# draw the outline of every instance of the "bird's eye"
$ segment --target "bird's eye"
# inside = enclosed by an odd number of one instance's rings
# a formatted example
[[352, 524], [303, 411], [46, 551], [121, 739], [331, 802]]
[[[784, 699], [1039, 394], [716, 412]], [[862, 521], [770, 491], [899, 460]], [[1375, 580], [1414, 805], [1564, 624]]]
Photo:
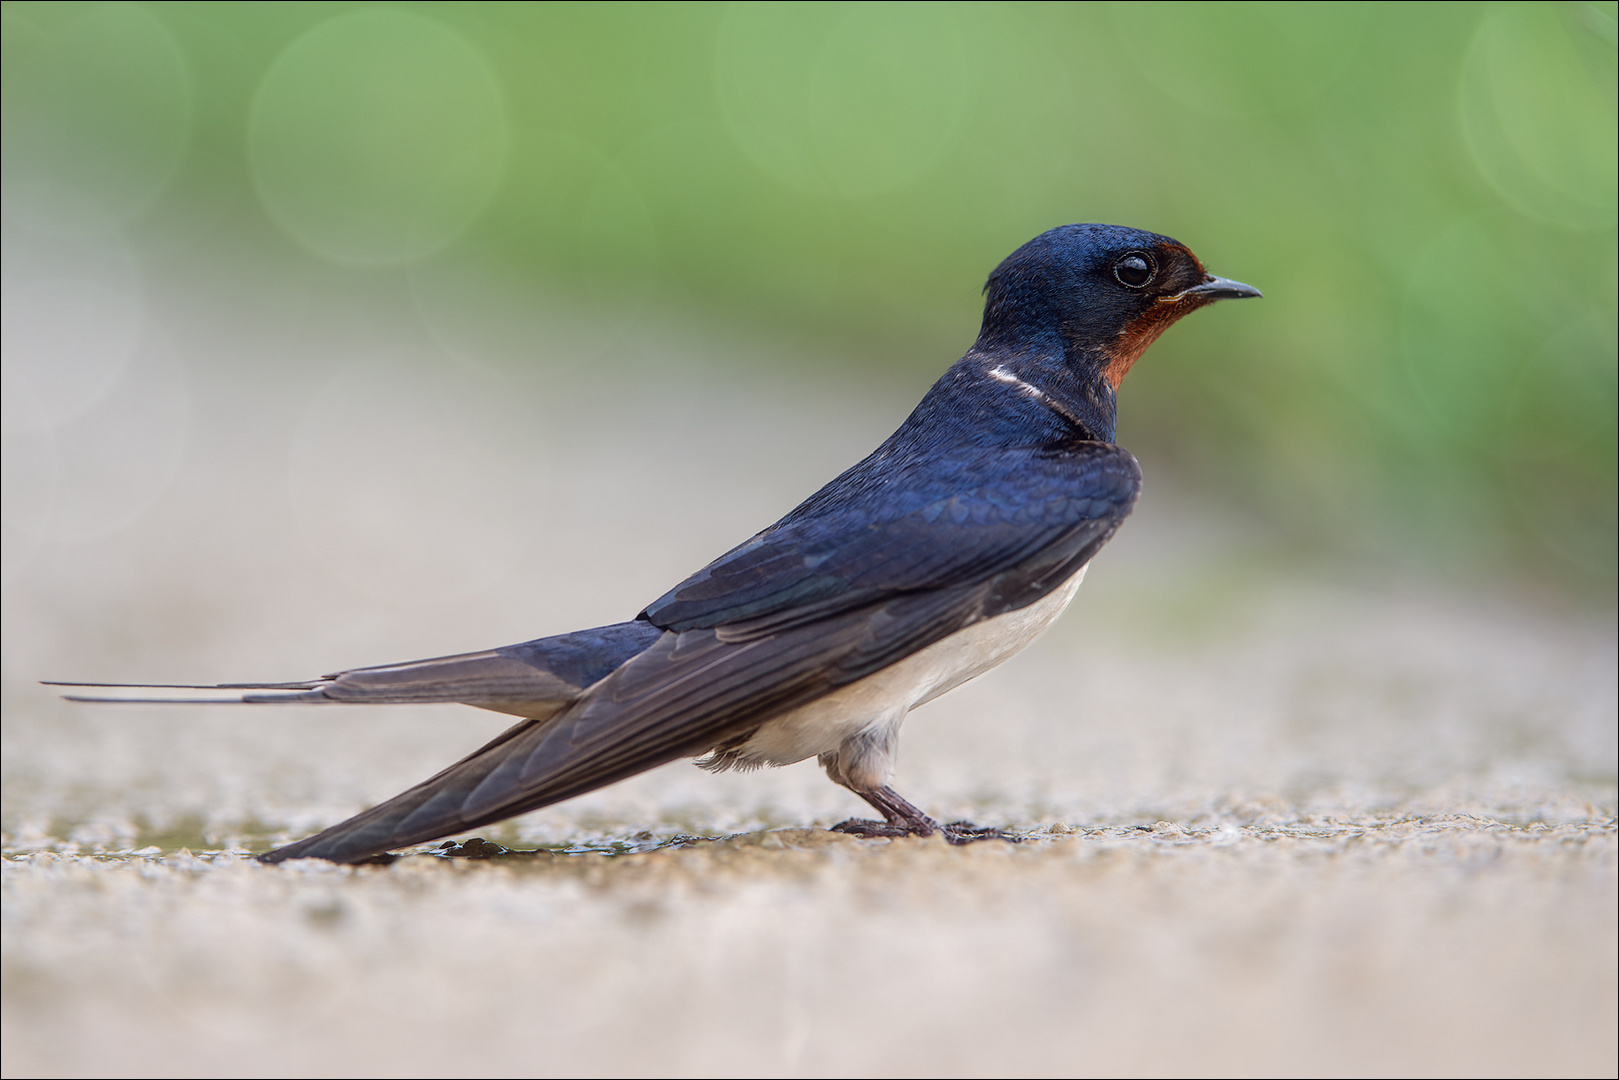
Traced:
[[1113, 267], [1114, 276], [1122, 284], [1131, 288], [1142, 288], [1152, 281], [1156, 274], [1157, 269], [1155, 260], [1145, 252], [1130, 252], [1116, 261]]

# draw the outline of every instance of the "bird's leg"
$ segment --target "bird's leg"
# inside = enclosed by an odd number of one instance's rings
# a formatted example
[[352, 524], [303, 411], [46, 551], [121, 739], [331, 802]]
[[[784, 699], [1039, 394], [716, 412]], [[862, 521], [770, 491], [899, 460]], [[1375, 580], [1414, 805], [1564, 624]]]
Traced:
[[872, 790], [851, 789], [883, 815], [884, 820], [880, 822], [866, 819], [850, 819], [833, 826], [833, 830], [863, 837], [875, 837], [930, 836], [942, 829], [940, 824], [901, 796], [891, 787], [886, 785]]
[[906, 715], [901, 707], [881, 717], [833, 750], [819, 755], [819, 761], [834, 782], [854, 792], [882, 814], [884, 820], [850, 819], [833, 826], [834, 831], [868, 838], [927, 837], [940, 832], [951, 844], [963, 844], [982, 839], [1014, 839], [995, 829], [981, 829], [968, 822], [941, 824], [905, 799], [886, 783], [877, 782], [891, 775], [900, 723]]
[[864, 819], [849, 819], [832, 827], [833, 831], [870, 838], [879, 837], [930, 836], [940, 832], [949, 843], [959, 845], [985, 839], [1003, 839], [1016, 842], [1014, 838], [995, 828], [980, 828], [966, 821], [941, 824], [901, 796], [890, 786], [885, 785], [871, 790], [854, 790], [857, 794], [881, 813], [885, 820], [881, 822]]

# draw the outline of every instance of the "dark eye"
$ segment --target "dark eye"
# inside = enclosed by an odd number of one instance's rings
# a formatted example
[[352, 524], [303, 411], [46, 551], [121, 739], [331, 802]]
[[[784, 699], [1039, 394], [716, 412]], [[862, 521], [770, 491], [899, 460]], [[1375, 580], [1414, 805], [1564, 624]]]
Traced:
[[1142, 252], [1130, 252], [1116, 261], [1113, 267], [1114, 276], [1122, 284], [1131, 288], [1141, 288], [1152, 281], [1157, 271], [1156, 263], [1149, 254]]

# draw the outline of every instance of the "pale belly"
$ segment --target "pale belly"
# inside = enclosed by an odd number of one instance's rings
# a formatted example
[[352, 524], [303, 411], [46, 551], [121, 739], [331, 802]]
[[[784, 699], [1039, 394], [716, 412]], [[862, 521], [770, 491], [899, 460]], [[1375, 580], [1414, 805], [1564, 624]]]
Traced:
[[1082, 567], [1059, 589], [1038, 602], [973, 625], [866, 678], [767, 722], [736, 751], [737, 765], [786, 765], [813, 756], [833, 753], [848, 742], [875, 734], [875, 729], [888, 728], [895, 734], [906, 712], [993, 668], [1032, 642], [1071, 603], [1087, 570]]

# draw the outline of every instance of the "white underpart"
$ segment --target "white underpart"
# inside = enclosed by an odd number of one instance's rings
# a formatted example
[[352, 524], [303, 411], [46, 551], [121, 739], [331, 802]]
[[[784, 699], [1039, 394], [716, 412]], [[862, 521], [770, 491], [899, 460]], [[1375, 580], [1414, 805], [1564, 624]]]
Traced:
[[1080, 585], [1086, 570], [1083, 566], [1055, 592], [1028, 606], [979, 622], [851, 685], [767, 722], [737, 751], [738, 762], [745, 765], [785, 765], [818, 755], [833, 780], [857, 790], [872, 790], [888, 783], [892, 775], [899, 729], [908, 711], [993, 668], [1032, 642], [1069, 605]]

